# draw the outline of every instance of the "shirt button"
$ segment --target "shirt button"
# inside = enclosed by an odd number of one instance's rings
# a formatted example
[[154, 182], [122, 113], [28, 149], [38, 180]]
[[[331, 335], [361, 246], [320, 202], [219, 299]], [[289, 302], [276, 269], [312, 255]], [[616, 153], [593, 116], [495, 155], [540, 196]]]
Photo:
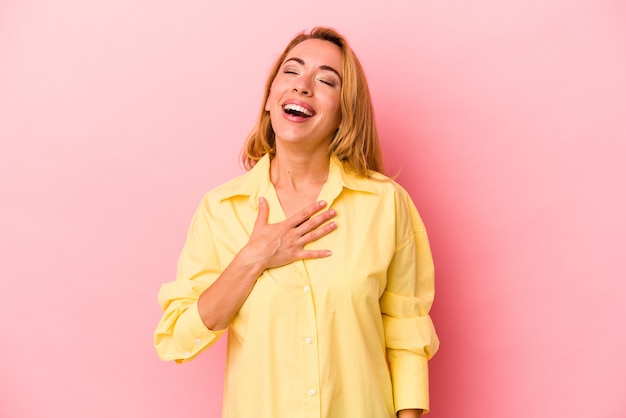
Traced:
[[309, 285], [305, 285], [304, 287], [304, 291], [307, 292], [311, 291], [310, 290], [310, 286]]
[[310, 396], [314, 396], [315, 394], [315, 390], [313, 389], [309, 389], [308, 391], [308, 395]]
[[186, 351], [184, 354], [185, 357], [189, 357], [191, 356], [191, 352], [190, 351]]
[[305, 342], [307, 343], [305, 344], [310, 344], [312, 343], [312, 339], [310, 337], [306, 337]]
[[196, 339], [195, 342], [196, 345], [200, 345], [202, 342], [202, 340], [200, 339]]

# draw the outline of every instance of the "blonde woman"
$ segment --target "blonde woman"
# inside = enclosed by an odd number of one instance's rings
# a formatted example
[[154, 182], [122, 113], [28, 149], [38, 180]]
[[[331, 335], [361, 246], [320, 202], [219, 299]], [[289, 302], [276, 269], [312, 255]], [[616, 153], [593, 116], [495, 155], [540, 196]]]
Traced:
[[384, 174], [378, 139], [367, 82], [360, 63], [343, 36], [329, 28], [316, 28], [293, 38], [277, 61], [268, 78], [259, 120], [246, 142], [242, 159], [249, 172], [207, 193], [195, 213], [179, 262], [176, 281], [163, 284], [158, 297], [164, 313], [155, 333], [155, 346], [161, 359], [188, 362], [210, 346], [228, 329], [227, 362], [223, 406], [223, 418], [277, 418], [418, 417], [428, 410], [428, 362], [439, 346], [429, 313], [434, 294], [433, 265], [425, 228], [407, 192]]

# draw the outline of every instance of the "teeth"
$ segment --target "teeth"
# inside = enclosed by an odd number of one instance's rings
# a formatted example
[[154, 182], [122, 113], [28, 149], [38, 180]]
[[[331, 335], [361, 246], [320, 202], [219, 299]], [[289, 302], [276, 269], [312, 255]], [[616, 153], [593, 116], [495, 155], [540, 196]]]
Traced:
[[312, 112], [301, 106], [296, 104], [287, 104], [284, 106], [284, 110], [289, 110], [299, 112], [308, 116], [312, 116], [313, 114]]

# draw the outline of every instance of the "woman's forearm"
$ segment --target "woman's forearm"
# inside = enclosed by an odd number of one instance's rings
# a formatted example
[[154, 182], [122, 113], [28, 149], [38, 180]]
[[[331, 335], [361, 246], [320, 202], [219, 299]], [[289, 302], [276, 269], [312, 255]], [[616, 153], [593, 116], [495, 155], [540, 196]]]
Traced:
[[248, 263], [242, 250], [222, 273], [214, 283], [201, 294], [198, 300], [198, 310], [201, 318], [207, 328], [214, 331], [225, 329], [247, 299], [257, 280], [265, 268], [257, 263]]

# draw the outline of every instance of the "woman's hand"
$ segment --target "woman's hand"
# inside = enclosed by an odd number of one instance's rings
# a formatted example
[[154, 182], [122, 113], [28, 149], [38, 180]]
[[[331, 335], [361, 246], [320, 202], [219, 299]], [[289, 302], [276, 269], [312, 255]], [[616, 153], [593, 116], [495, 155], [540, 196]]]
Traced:
[[334, 222], [327, 222], [336, 215], [334, 210], [325, 211], [317, 215], [314, 215], [326, 206], [326, 202], [317, 202], [307, 207], [285, 221], [274, 224], [268, 224], [269, 207], [262, 197], [259, 203], [259, 210], [251, 236], [248, 242], [235, 257], [213, 284], [200, 295], [198, 302], [198, 311], [206, 327], [212, 330], [220, 330], [225, 329], [244, 303], [259, 277], [265, 269], [284, 265], [297, 260], [319, 258], [331, 255], [329, 250], [305, 250], [304, 246], [327, 235], [337, 227]]
[[320, 201], [306, 207], [296, 214], [279, 223], [268, 224], [269, 207], [265, 199], [260, 197], [258, 215], [249, 241], [240, 254], [249, 264], [258, 266], [264, 269], [282, 266], [298, 260], [320, 258], [330, 256], [331, 252], [327, 249], [311, 250], [303, 248], [308, 244], [318, 240], [336, 229], [336, 224], [328, 221], [337, 215], [333, 209], [314, 215], [327, 206], [326, 202]]

